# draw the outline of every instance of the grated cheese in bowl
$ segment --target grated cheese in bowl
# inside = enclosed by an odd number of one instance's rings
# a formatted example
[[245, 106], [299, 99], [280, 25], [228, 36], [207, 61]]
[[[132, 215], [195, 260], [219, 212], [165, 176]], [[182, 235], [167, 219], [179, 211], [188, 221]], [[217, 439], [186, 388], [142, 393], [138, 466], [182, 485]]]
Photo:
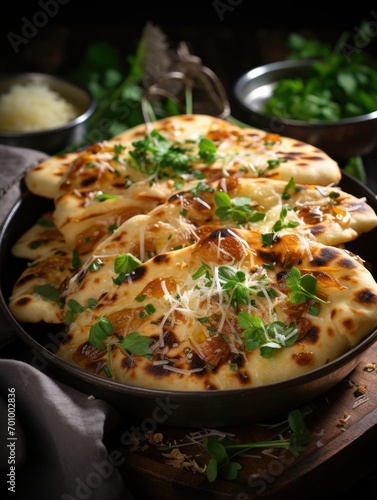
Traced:
[[71, 121], [79, 114], [78, 110], [58, 93], [49, 88], [45, 82], [30, 82], [23, 84], [17, 83], [11, 86], [8, 92], [0, 95], [0, 131], [13, 132], [29, 132], [52, 129], [63, 125]]

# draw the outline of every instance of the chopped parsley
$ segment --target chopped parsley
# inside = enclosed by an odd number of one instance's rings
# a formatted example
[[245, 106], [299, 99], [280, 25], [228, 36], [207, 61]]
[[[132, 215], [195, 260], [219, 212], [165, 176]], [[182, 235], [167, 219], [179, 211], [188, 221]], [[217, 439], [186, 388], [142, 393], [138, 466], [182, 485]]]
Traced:
[[215, 215], [219, 217], [220, 221], [226, 221], [231, 219], [238, 224], [245, 224], [249, 222], [257, 222], [264, 219], [266, 214], [262, 212], [257, 211], [252, 208], [252, 200], [248, 197], [237, 197], [231, 198], [228, 193], [220, 191], [216, 191], [214, 197], [215, 203], [218, 208], [215, 210]]
[[289, 300], [294, 304], [301, 304], [310, 299], [326, 304], [327, 302], [316, 295], [317, 279], [311, 274], [306, 274], [302, 275], [299, 269], [295, 267], [292, 267], [286, 281], [287, 286], [290, 290]]
[[114, 284], [119, 285], [121, 284], [127, 274], [131, 272], [142, 263], [142, 262], [133, 255], [129, 253], [121, 255], [119, 255], [116, 257], [114, 265], [114, 271], [119, 275], [113, 279]]
[[296, 326], [293, 322], [287, 325], [279, 321], [274, 321], [269, 324], [265, 324], [261, 318], [242, 311], [238, 315], [238, 324], [243, 330], [242, 334], [244, 338], [244, 346], [246, 350], [251, 350], [260, 349], [261, 356], [267, 358], [271, 358], [276, 349], [293, 345], [296, 341], [298, 337], [298, 330]]

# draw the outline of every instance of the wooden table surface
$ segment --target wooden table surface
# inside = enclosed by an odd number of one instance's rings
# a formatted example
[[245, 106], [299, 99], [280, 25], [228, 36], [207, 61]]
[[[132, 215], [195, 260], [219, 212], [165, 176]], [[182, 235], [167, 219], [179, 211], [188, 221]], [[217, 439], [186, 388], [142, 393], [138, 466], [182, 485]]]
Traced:
[[[135, 430], [135, 442], [128, 438], [133, 429], [143, 430], [143, 422], [121, 423], [108, 438], [108, 448], [120, 450], [125, 458], [121, 470], [127, 484], [142, 498], [153, 500], [168, 500], [196, 498], [224, 500], [228, 499], [249, 500], [260, 498], [294, 498], [319, 499], [325, 488], [326, 494], [335, 498], [377, 471], [376, 449], [377, 441], [377, 345], [373, 345], [365, 353], [358, 367], [342, 382], [313, 402], [313, 411], [305, 420], [314, 437], [299, 457], [295, 458], [287, 451], [270, 449], [268, 453], [254, 449], [239, 460], [243, 467], [236, 480], [230, 481], [218, 478], [213, 484], [207, 480], [205, 473], [195, 468], [193, 461], [201, 468], [207, 463], [209, 458], [201, 442], [192, 444], [192, 437], [201, 429], [181, 428], [158, 426], [152, 431], [157, 444], [153, 442], [152, 434], [145, 433], [142, 438]], [[267, 439], [275, 434], [286, 425], [286, 415], [281, 415], [275, 419], [244, 426], [216, 430], [228, 433], [236, 440], [247, 442]], [[179, 465], [179, 460], [172, 461], [171, 452], [179, 454], [177, 450], [185, 455], [186, 468]], [[160, 451], [159, 446], [165, 443], [177, 443], [168, 451]], [[127, 446], [123, 437], [127, 431]]]

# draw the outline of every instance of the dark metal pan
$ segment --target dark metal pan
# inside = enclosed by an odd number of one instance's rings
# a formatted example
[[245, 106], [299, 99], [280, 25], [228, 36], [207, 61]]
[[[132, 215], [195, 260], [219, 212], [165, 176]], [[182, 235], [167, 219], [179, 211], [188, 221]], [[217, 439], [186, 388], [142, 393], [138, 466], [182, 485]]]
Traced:
[[[373, 330], [363, 341], [351, 350], [334, 361], [307, 374], [278, 383], [245, 389], [212, 391], [206, 392], [157, 390], [136, 387], [105, 379], [85, 371], [61, 359], [56, 355], [57, 347], [63, 336], [63, 326], [46, 324], [19, 324], [8, 310], [7, 301], [13, 284], [27, 263], [11, 255], [11, 248], [15, 241], [33, 224], [42, 212], [52, 207], [52, 201], [27, 193], [14, 207], [4, 222], [0, 235], [0, 304], [2, 313], [10, 327], [14, 329], [30, 349], [32, 365], [41, 370], [47, 368], [60, 380], [90, 395], [105, 400], [129, 417], [140, 419], [149, 419], [156, 424], [163, 424], [186, 427], [221, 427], [246, 424], [278, 416], [283, 413], [307, 403], [324, 394], [350, 374], [359, 363], [363, 354], [377, 340], [377, 329]], [[377, 254], [375, 250], [375, 231], [364, 234], [352, 243], [347, 244], [347, 248], [362, 257], [376, 279], [377, 269]], [[344, 190], [359, 197], [365, 197], [370, 205], [377, 211], [376, 195], [365, 186], [344, 172], [341, 185]]]

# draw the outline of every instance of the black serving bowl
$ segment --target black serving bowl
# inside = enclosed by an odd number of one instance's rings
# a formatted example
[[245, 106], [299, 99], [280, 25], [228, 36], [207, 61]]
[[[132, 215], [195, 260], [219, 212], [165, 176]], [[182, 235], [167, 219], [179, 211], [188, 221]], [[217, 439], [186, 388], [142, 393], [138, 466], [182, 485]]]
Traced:
[[66, 123], [56, 127], [35, 131], [6, 131], [0, 130], [0, 144], [16, 147], [20, 147], [38, 150], [50, 154], [56, 154], [68, 147], [77, 145], [85, 138], [88, 128], [88, 122], [96, 107], [96, 103], [92, 94], [87, 88], [79, 84], [68, 79], [50, 74], [33, 72], [22, 72], [5, 74], [0, 76], [0, 95], [8, 93], [11, 88], [17, 84], [24, 85], [30, 83], [45, 84], [51, 91], [55, 92], [76, 108], [77, 114], [73, 119]]
[[[10, 328], [14, 329], [30, 351], [31, 365], [38, 369], [52, 371], [58, 379], [88, 394], [107, 401], [125, 415], [140, 419], [155, 419], [157, 423], [181, 427], [222, 427], [247, 424], [279, 416], [292, 409], [297, 408], [314, 400], [325, 393], [343, 380], [356, 368], [365, 352], [377, 340], [377, 329], [372, 330], [367, 337], [348, 352], [331, 362], [304, 375], [280, 382], [263, 386], [231, 390], [207, 391], [173, 391], [142, 388], [106, 379], [83, 370], [58, 357], [56, 352], [63, 335], [63, 325], [38, 324], [21, 324], [13, 317], [6, 304], [13, 285], [27, 263], [12, 256], [11, 249], [16, 240], [32, 225], [41, 213], [52, 208], [51, 201], [28, 193], [14, 207], [4, 222], [0, 234], [0, 311]], [[377, 272], [377, 255], [375, 251], [375, 231], [362, 235], [353, 242], [347, 244], [347, 248], [362, 257], [375, 276]], [[365, 197], [368, 203], [377, 211], [376, 196], [367, 188], [344, 172], [340, 186], [346, 191], [360, 197]]]
[[236, 82], [233, 90], [234, 104], [233, 115], [246, 123], [266, 131], [278, 133], [284, 136], [291, 137], [313, 145], [321, 149], [337, 161], [346, 160], [353, 156], [365, 155], [377, 148], [377, 110], [371, 113], [331, 122], [311, 122], [282, 118], [265, 114], [262, 110], [264, 103], [272, 96], [274, 89], [280, 80], [300, 77], [304, 79], [307, 77], [313, 62], [309, 60], [286, 60], [268, 64], [254, 68], [242, 75]]

